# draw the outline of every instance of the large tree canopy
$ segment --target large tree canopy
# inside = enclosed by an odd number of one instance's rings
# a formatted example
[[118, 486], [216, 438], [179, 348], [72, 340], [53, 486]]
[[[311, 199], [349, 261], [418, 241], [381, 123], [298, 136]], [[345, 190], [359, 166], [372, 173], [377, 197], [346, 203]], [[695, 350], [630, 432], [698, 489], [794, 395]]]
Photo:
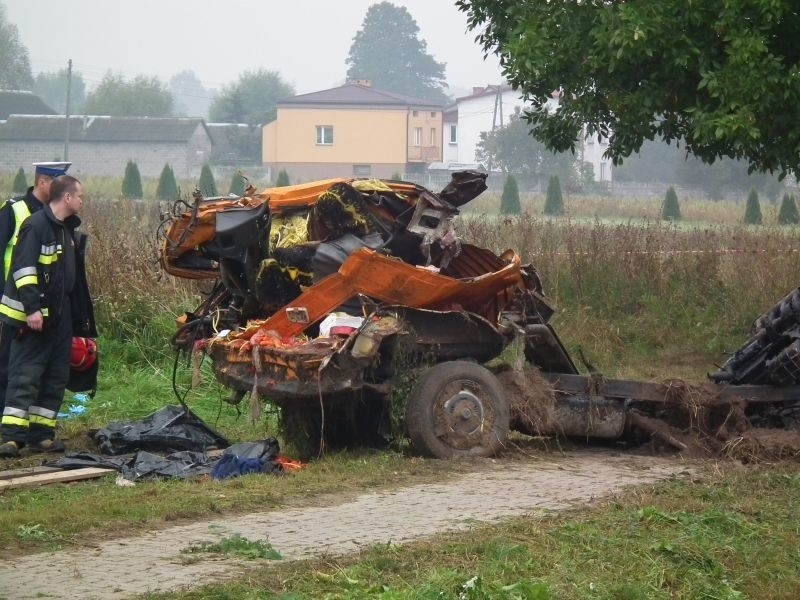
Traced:
[[381, 2], [373, 5], [368, 9], [360, 30], [355, 34], [346, 63], [349, 67], [347, 73], [348, 80], [363, 79], [371, 80], [375, 88], [443, 103], [450, 101], [445, 92], [445, 64], [437, 62], [427, 51], [427, 43], [418, 38], [419, 27], [405, 7], [399, 7], [387, 2]]
[[239, 80], [227, 87], [215, 98], [210, 107], [210, 120], [214, 122], [239, 123], [246, 123], [252, 126], [265, 124], [275, 120], [277, 103], [281, 100], [291, 97], [295, 94], [293, 86], [283, 81], [278, 72], [259, 69], [255, 71], [246, 71], [240, 75]]
[[[33, 87], [34, 92], [50, 106], [60, 113], [65, 113], [68, 74], [68, 70], [64, 68], [56, 72], [41, 72], [37, 74]], [[86, 96], [86, 88], [85, 83], [80, 73], [72, 72], [70, 86], [70, 114], [77, 114], [81, 112]]]
[[[573, 148], [583, 126], [610, 139], [609, 154], [616, 164], [647, 140], [657, 138], [678, 142], [706, 163], [723, 156], [747, 160], [754, 170], [796, 171], [800, 163], [800, 51], [796, 41], [800, 32], [800, 8], [792, 0], [642, 0], [635, 2], [593, 0], [556, 2], [544, 0], [457, 0], [458, 7], [467, 13], [469, 27], [479, 32], [477, 38], [487, 53], [498, 53], [505, 77], [534, 105], [525, 117], [536, 126], [535, 135], [556, 151]], [[554, 90], [563, 91], [560, 109], [551, 115], [541, 108]]]
[[4, 5], [0, 2], [0, 89], [9, 89], [30, 90], [33, 84], [33, 79], [28, 51], [20, 39], [17, 27], [12, 23], [8, 22]]
[[85, 114], [120, 116], [138, 116], [161, 117], [171, 116], [173, 107], [173, 99], [171, 94], [164, 84], [157, 78], [140, 75], [128, 82], [120, 75], [115, 75], [109, 72], [103, 79], [96, 89], [89, 93], [84, 104], [84, 110]]

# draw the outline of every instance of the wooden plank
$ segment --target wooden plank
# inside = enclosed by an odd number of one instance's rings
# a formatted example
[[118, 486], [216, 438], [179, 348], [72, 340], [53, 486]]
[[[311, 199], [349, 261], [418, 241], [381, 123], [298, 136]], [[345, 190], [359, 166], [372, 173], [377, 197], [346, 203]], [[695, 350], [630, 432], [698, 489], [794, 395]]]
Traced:
[[[701, 384], [701, 388], [716, 393], [721, 401], [728, 401], [735, 397], [740, 397], [752, 402], [774, 402], [800, 400], [800, 386], [742, 385], [719, 385], [710, 383]], [[634, 380], [603, 379], [596, 393], [608, 397], [640, 401], [664, 403], [668, 401], [667, 397], [668, 383], [632, 381]], [[590, 376], [552, 373], [542, 373], [543, 377], [554, 385], [555, 390], [570, 394], [586, 394]]]
[[55, 473], [45, 473], [8, 479], [0, 481], [0, 491], [11, 489], [29, 487], [33, 487], [55, 483], [59, 483], [98, 478], [110, 473], [116, 473], [114, 469], [91, 467], [71, 470], [61, 470]]
[[36, 466], [31, 467], [0, 471], [0, 481], [24, 476], [48, 473], [59, 472], [64, 470], [58, 467]]

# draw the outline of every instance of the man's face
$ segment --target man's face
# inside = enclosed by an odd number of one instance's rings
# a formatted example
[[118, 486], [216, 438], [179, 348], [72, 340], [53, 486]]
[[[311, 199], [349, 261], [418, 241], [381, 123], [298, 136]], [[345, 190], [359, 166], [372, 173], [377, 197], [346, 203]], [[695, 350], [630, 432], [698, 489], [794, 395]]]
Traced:
[[74, 192], [67, 192], [64, 196], [65, 203], [69, 207], [71, 215], [79, 213], [82, 207], [83, 193], [82, 184], [76, 183]]

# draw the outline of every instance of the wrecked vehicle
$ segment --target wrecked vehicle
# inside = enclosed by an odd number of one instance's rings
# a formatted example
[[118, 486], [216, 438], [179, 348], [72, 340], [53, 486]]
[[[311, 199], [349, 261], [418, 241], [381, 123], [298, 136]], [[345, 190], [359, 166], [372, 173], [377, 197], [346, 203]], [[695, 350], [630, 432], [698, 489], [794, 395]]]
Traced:
[[[500, 254], [458, 240], [453, 221], [462, 206], [486, 190], [485, 173], [462, 171], [438, 195], [414, 183], [374, 179], [334, 179], [260, 191], [250, 187], [242, 197], [204, 199], [197, 192], [192, 206], [177, 206], [164, 225], [160, 259], [164, 271], [178, 277], [215, 280], [215, 286], [196, 310], [182, 317], [172, 343], [178, 350], [208, 354], [217, 380], [234, 390], [230, 401], [237, 405], [249, 393], [251, 413], [258, 413], [263, 400], [280, 407], [283, 432], [299, 450], [356, 443], [378, 443], [406, 432], [418, 452], [435, 457], [494, 454], [504, 445], [510, 428], [529, 434], [557, 434], [615, 439], [643, 432], [681, 449], [687, 445], [659, 423], [682, 428], [702, 420], [704, 429], [728, 427], [733, 397], [742, 416], [764, 403], [780, 403], [800, 397], [797, 387], [714, 385], [701, 390], [685, 385], [606, 380], [598, 374], [581, 375], [549, 322], [552, 312], [535, 269], [510, 250]], [[515, 367], [498, 360], [491, 369], [484, 365], [505, 353], [517, 354]]]

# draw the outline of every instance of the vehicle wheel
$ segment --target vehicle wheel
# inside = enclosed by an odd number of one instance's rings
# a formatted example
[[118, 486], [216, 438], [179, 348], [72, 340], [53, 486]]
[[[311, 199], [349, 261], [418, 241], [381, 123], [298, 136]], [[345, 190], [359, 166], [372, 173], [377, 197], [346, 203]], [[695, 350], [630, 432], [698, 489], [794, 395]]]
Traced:
[[492, 373], [482, 366], [467, 361], [452, 361], [439, 364], [425, 371], [412, 389], [406, 404], [406, 425], [414, 448], [422, 454], [439, 458], [447, 458], [463, 456], [490, 456], [496, 454], [504, 445], [509, 429], [509, 411], [508, 402], [501, 385]]

